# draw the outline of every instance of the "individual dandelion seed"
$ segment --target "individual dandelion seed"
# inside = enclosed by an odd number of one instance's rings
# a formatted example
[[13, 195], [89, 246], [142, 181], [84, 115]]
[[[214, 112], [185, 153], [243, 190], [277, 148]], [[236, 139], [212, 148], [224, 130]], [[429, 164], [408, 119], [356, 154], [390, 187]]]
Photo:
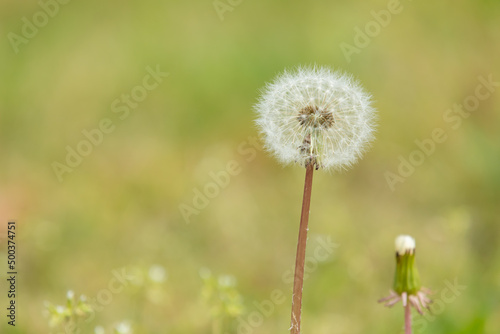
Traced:
[[423, 309], [428, 309], [431, 301], [428, 296], [431, 292], [427, 289], [421, 286], [419, 274], [415, 264], [415, 241], [411, 236], [405, 235], [400, 235], [395, 239], [396, 259], [396, 270], [394, 280], [393, 288], [388, 296], [379, 300], [379, 304], [383, 302], [385, 306], [390, 307], [401, 301], [405, 310], [405, 334], [411, 334], [411, 307], [413, 307], [421, 314], [423, 314]]
[[300, 334], [300, 329], [303, 279], [313, 170], [321, 168], [339, 170], [348, 168], [358, 160], [374, 137], [375, 109], [371, 107], [370, 97], [352, 77], [323, 67], [301, 67], [291, 72], [286, 71], [263, 89], [262, 95], [255, 107], [258, 117], [256, 122], [263, 136], [266, 148], [277, 157], [279, 161], [285, 164], [298, 163], [306, 168], [305, 182], [297, 249], [292, 303], [291, 328], [292, 334]]

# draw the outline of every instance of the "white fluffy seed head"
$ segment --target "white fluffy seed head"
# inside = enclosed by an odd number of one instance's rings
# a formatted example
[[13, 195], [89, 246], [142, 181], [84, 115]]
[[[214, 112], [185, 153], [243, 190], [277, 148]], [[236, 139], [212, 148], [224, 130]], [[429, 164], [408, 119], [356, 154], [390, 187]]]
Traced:
[[408, 252], [410, 253], [410, 254], [414, 252], [415, 248], [415, 239], [408, 235], [399, 235], [395, 240], [395, 249], [398, 255], [402, 255]]
[[258, 116], [256, 122], [264, 138], [266, 148], [277, 157], [279, 161], [285, 164], [298, 163], [305, 166], [313, 162], [317, 168], [334, 169], [345, 169], [355, 163], [365, 150], [374, 137], [375, 109], [371, 107], [371, 98], [352, 77], [323, 67], [301, 67], [291, 72], [285, 72], [277, 77], [275, 81], [264, 88], [260, 100], [255, 106]]

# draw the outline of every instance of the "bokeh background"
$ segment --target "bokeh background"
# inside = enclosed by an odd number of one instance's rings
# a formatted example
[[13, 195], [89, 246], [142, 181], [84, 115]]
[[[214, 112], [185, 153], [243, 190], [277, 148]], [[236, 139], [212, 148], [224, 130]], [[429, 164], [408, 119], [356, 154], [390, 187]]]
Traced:
[[[67, 290], [91, 299], [109, 297], [92, 320], [79, 321], [80, 333], [144, 333], [286, 333], [289, 326], [292, 285], [287, 278], [294, 262], [304, 174], [303, 167], [282, 167], [262, 149], [261, 141], [250, 144], [257, 135], [252, 108], [263, 85], [285, 69], [301, 64], [320, 64], [352, 73], [372, 95], [379, 113], [379, 126], [373, 147], [355, 167], [342, 173], [316, 172], [311, 207], [308, 277], [304, 283], [303, 333], [401, 333], [404, 312], [400, 305], [388, 310], [375, 302], [389, 292], [395, 267], [393, 241], [398, 234], [411, 234], [417, 241], [417, 262], [424, 285], [435, 291], [435, 315], [415, 316], [415, 333], [500, 333], [500, 238], [498, 206], [500, 199], [500, 86], [454, 129], [442, 118], [446, 111], [475, 93], [480, 76], [500, 82], [500, 2], [495, 0], [426, 2], [401, 0], [400, 12], [348, 61], [341, 49], [342, 42], [353, 45], [357, 27], [362, 30], [374, 19], [372, 12], [388, 9], [388, 1], [174, 1], [74, 1], [58, 5], [58, 11], [15, 51], [8, 33], [22, 34], [25, 16], [30, 22], [43, 8], [35, 1], [3, 0], [0, 4], [0, 97], [0, 236], [2, 333], [62, 333], [65, 322], [46, 305], [67, 305]], [[6, 325], [6, 221], [17, 220], [18, 268], [17, 327]], [[74, 149], [85, 138], [81, 131], [95, 129], [103, 119], [109, 119], [115, 127], [60, 183], [52, 163], [64, 163], [68, 146]], [[428, 139], [435, 128], [445, 129], [447, 136], [414, 172], [391, 189], [386, 179], [387, 171], [397, 174], [401, 156], [406, 159], [418, 148], [414, 141]], [[112, 103], [142, 84], [148, 67], [170, 73], [122, 121], [112, 108]], [[233, 159], [239, 164], [239, 173], [198, 211], [189, 216], [189, 224], [180, 211], [181, 204], [191, 205], [196, 192], [212, 182], [211, 173], [221, 173]], [[118, 293], [104, 293], [119, 268], [133, 276]], [[321, 239], [335, 244], [327, 258], [314, 256]], [[274, 290], [284, 294], [268, 313], [258, 310], [270, 298]], [[446, 285], [456, 282], [462, 287], [453, 292]]]

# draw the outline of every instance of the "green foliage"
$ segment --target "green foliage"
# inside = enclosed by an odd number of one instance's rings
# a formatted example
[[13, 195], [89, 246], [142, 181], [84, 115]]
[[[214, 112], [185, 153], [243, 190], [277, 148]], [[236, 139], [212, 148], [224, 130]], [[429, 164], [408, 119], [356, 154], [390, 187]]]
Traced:
[[244, 310], [242, 297], [236, 288], [236, 280], [234, 276], [226, 275], [222, 275], [216, 276], [212, 275], [211, 271], [203, 267], [200, 271], [200, 276], [203, 282], [203, 285], [201, 291], [201, 297], [209, 309], [212, 320], [212, 329], [213, 334], [225, 333], [228, 330], [234, 326], [233, 320], [242, 314]]
[[66, 305], [55, 305], [49, 302], [46, 302], [46, 309], [49, 320], [49, 326], [52, 328], [59, 329], [64, 333], [70, 334], [79, 332], [77, 330], [80, 324], [93, 312], [84, 295], [82, 295], [77, 299], [72, 291], [67, 291]]

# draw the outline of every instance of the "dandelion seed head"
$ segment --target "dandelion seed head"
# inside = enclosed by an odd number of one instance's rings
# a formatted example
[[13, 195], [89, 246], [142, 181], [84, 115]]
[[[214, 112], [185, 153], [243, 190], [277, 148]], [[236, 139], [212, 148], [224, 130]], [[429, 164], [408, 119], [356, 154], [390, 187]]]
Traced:
[[297, 163], [305, 166], [313, 162], [317, 168], [334, 169], [345, 169], [355, 163], [365, 150], [374, 137], [375, 109], [371, 107], [371, 98], [352, 77], [323, 67], [300, 67], [292, 72], [286, 71], [265, 87], [255, 108], [258, 115], [256, 122], [264, 138], [266, 148], [277, 157], [279, 161], [285, 164]]

